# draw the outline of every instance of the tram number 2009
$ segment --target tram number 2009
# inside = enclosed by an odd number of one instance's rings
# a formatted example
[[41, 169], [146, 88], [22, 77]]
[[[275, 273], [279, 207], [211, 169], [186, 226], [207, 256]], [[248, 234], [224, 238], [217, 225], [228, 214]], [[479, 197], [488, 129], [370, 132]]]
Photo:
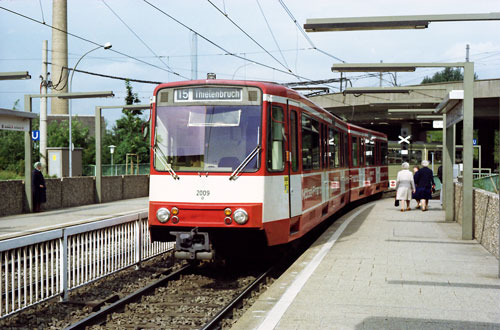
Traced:
[[210, 190], [197, 190], [196, 192], [196, 196], [199, 197], [206, 197], [210, 196]]

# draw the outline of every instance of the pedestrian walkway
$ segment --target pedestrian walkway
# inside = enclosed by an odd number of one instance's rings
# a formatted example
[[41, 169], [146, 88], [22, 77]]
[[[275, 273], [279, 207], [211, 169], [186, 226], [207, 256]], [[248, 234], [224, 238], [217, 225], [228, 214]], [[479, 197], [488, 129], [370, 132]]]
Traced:
[[142, 212], [147, 211], [148, 205], [149, 197], [141, 197], [143, 198], [129, 199], [107, 203], [86, 205], [70, 208], [47, 211], [39, 213], [31, 213], [0, 217], [0, 240], [16, 237], [63, 227], [95, 221], [126, 214]]
[[498, 276], [498, 260], [475, 241], [465, 241], [461, 239], [461, 227], [456, 223], [447, 223], [438, 201], [431, 201], [428, 212], [417, 210], [402, 212], [393, 206], [394, 199], [384, 199], [363, 205], [338, 219], [296, 263], [271, 286], [231, 329], [469, 329], [500, 329], [500, 280]]

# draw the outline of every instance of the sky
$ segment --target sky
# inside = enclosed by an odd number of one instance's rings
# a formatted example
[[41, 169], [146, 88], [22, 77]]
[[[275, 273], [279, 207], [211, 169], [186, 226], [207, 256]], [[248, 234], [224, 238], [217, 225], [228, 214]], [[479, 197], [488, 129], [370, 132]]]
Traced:
[[[78, 69], [111, 76], [161, 82], [192, 79], [192, 30], [197, 33], [197, 78], [204, 79], [209, 71], [217, 74], [217, 78], [274, 81], [280, 83], [338, 78], [340, 74], [331, 72], [331, 65], [341, 60], [350, 63], [363, 62], [465, 62], [465, 47], [470, 44], [470, 60], [475, 63], [475, 71], [480, 79], [500, 79], [500, 21], [430, 23], [429, 29], [307, 33], [310, 43], [292, 20], [292, 16], [301, 28], [309, 18], [483, 13], [500, 12], [500, 0], [467, 1], [463, 0], [354, 0], [345, 1], [327, 0], [190, 0], [178, 1], [140, 0], [68, 0], [68, 32], [101, 45], [110, 42], [113, 47], [109, 50], [99, 49], [86, 56], [78, 65]], [[22, 110], [24, 94], [39, 94], [42, 65], [42, 41], [49, 40], [49, 62], [51, 54], [52, 0], [0, 0], [0, 72], [29, 71], [32, 80], [20, 81], [0, 81], [0, 108], [12, 109], [17, 99]], [[72, 88], [73, 92], [112, 91], [117, 95], [111, 99], [73, 100], [73, 114], [92, 115], [96, 105], [124, 105], [125, 86], [123, 81], [78, 73], [74, 75]], [[73, 67], [81, 56], [96, 46], [90, 42], [68, 36], [69, 67]], [[436, 69], [419, 69], [414, 73], [398, 73], [397, 80], [398, 85], [419, 84], [424, 77], [433, 75]], [[132, 83], [132, 87], [144, 104], [149, 102], [156, 84]], [[378, 78], [361, 78], [366, 74], [354, 73], [349, 76], [354, 87], [379, 86]], [[108, 110], [105, 115], [109, 126], [122, 115], [119, 110]], [[383, 86], [390, 86], [393, 82], [390, 75], [384, 75]], [[33, 103], [34, 112], [39, 112], [39, 101], [35, 99]], [[328, 85], [334, 93], [339, 86], [336, 82]], [[21, 17], [4, 9], [32, 18]], [[49, 67], [49, 72], [58, 69]]]

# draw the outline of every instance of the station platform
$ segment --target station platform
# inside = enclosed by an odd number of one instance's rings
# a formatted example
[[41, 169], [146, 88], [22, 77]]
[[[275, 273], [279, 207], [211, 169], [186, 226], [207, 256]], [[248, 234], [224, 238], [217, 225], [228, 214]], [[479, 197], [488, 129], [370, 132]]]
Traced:
[[500, 280], [498, 276], [499, 261], [475, 241], [465, 241], [461, 239], [461, 228], [458, 223], [445, 222], [445, 214], [438, 201], [432, 200], [428, 211], [414, 210], [402, 212], [394, 206], [394, 199], [383, 199], [360, 206], [336, 220], [324, 234], [263, 294], [231, 329], [239, 329], [430, 329], [500, 329]]
[[0, 217], [0, 240], [3, 240], [39, 232], [105, 219], [122, 215], [147, 211], [148, 207], [149, 197], [131, 199], [123, 200], [107, 203], [97, 204], [93, 204], [69, 208], [46, 211], [38, 213], [30, 213]]

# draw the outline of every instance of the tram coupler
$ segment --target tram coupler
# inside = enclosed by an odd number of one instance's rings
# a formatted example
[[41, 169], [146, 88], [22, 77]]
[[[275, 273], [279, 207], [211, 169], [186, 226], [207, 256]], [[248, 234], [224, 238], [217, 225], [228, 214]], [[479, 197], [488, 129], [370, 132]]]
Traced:
[[202, 260], [211, 260], [214, 256], [214, 251], [210, 249], [210, 245], [208, 233], [204, 232], [198, 232], [198, 227], [194, 227], [190, 232], [170, 232], [171, 235], [175, 235], [176, 239], [176, 242], [174, 254], [175, 258], [179, 259]]

